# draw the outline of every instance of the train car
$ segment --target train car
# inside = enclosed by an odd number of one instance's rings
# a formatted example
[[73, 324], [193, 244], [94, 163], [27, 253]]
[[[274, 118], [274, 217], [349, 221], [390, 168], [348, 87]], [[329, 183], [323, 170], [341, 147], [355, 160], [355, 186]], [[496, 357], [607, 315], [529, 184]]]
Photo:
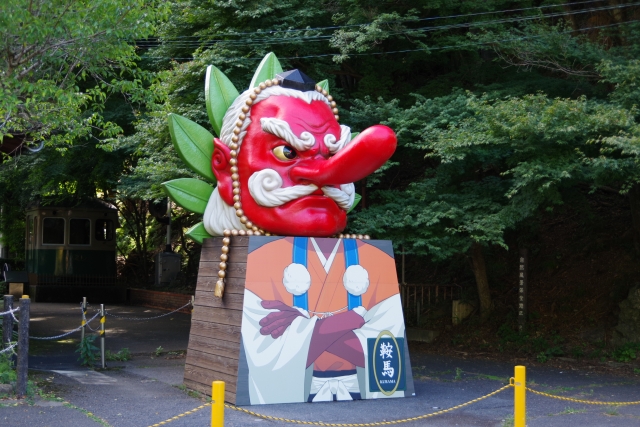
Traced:
[[73, 206], [58, 205], [52, 206], [35, 205], [26, 211], [26, 245], [25, 264], [29, 279], [29, 295], [36, 301], [77, 302], [84, 296], [97, 303], [117, 302], [123, 299], [124, 293], [117, 285], [116, 274], [116, 241], [115, 230], [119, 226], [117, 209], [113, 205], [98, 199], [92, 199], [79, 205]]

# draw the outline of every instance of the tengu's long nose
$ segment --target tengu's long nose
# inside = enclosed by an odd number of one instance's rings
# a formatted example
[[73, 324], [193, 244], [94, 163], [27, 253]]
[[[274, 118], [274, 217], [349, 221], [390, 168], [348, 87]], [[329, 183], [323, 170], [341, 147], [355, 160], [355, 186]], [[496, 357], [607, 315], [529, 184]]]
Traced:
[[396, 135], [388, 126], [377, 125], [366, 129], [362, 132], [344, 148], [328, 159], [315, 159], [302, 162], [297, 166], [292, 168], [289, 173], [292, 180], [298, 184], [314, 184], [320, 187], [328, 185], [338, 185], [355, 182], [369, 175], [382, 166], [392, 155], [396, 149], [397, 141]]

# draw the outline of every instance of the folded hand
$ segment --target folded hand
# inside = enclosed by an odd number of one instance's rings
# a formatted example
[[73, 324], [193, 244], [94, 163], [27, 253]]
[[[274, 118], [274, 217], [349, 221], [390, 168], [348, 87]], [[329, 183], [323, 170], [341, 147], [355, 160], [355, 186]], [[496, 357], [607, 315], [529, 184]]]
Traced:
[[303, 314], [295, 308], [291, 307], [280, 301], [275, 300], [261, 301], [262, 308], [280, 311], [270, 313], [262, 319], [261, 319], [259, 323], [261, 327], [260, 332], [263, 335], [270, 335], [275, 339], [281, 336], [291, 324], [298, 316], [303, 316]]

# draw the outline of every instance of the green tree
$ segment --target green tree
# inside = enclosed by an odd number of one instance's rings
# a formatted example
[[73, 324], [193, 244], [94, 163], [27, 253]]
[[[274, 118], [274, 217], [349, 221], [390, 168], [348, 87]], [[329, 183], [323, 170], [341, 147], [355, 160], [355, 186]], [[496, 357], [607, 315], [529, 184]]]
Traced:
[[[0, 89], [0, 151], [14, 156], [0, 167], [0, 195], [3, 201], [3, 216], [0, 224], [4, 242], [17, 257], [22, 256], [24, 241], [23, 215], [26, 205], [36, 201], [67, 201], [99, 196], [113, 200], [114, 190], [124, 167], [127, 152], [105, 150], [114, 137], [130, 130], [136, 111], [154, 98], [154, 93], [148, 89], [153, 74], [139, 69], [136, 41], [154, 33], [159, 20], [166, 16], [166, 3], [159, 1], [150, 2], [113, 0], [79, 1], [64, 0], [42, 1], [9, 0], [0, 6], [0, 32], [4, 45], [0, 55]], [[21, 150], [21, 145], [37, 153]], [[9, 147], [19, 147], [11, 152]]]
[[[585, 157], [585, 160], [593, 170], [595, 175], [594, 186], [612, 189], [628, 196], [630, 204], [632, 217], [632, 227], [636, 252], [640, 255], [640, 125], [636, 120], [634, 124], [614, 135], [607, 135], [593, 141], [600, 149], [597, 155]], [[610, 93], [609, 98], [613, 104], [625, 109], [638, 120], [639, 116], [637, 107], [640, 100], [640, 90], [637, 83], [640, 70], [640, 61], [634, 59], [627, 61], [604, 61], [598, 66], [598, 70], [602, 76], [604, 82], [615, 85], [615, 89]]]
[[4, 44], [0, 57], [1, 88], [0, 107], [0, 142], [9, 137], [17, 138], [28, 146], [44, 144], [63, 150], [80, 139], [99, 140], [117, 135], [122, 130], [118, 125], [105, 119], [102, 113], [109, 95], [123, 94], [129, 103], [138, 103], [149, 100], [150, 94], [143, 86], [149, 76], [137, 68], [136, 40], [146, 38], [154, 33], [157, 20], [165, 15], [164, 2], [108, 0], [83, 1], [67, 0], [8, 0], [0, 5], [0, 36]]
[[[160, 182], [192, 174], [179, 163], [169, 139], [166, 115], [173, 111], [208, 128], [202, 85], [207, 64], [217, 65], [239, 89], [246, 87], [256, 65], [266, 52], [274, 51], [286, 68], [299, 68], [317, 80], [329, 77], [331, 89], [341, 107], [341, 120], [356, 131], [375, 123], [387, 123], [399, 133], [399, 148], [391, 161], [378, 172], [357, 186], [364, 198], [351, 223], [351, 229], [391, 239], [413, 253], [443, 260], [461, 254], [469, 255], [479, 291], [484, 316], [492, 307], [482, 248], [491, 244], [506, 247], [504, 232], [564, 201], [577, 183], [589, 185], [606, 176], [595, 172], [594, 163], [622, 135], [634, 135], [633, 72], [619, 71], [621, 93], [608, 98], [617, 67], [627, 67], [636, 52], [637, 27], [633, 22], [638, 7], [611, 4], [551, 1], [537, 7], [528, 2], [446, 2], [423, 0], [411, 4], [354, 0], [327, 2], [288, 0], [278, 5], [250, 0], [228, 3], [188, 0], [175, 4], [170, 18], [160, 29], [157, 40], [141, 45], [150, 49], [146, 59], [166, 71], [153, 87], [163, 100], [152, 104], [138, 122], [136, 134], [113, 144], [115, 148], [131, 150], [136, 156], [119, 187], [123, 193], [151, 198], [161, 197]], [[628, 168], [636, 168], [630, 152], [618, 152], [610, 159], [627, 158]]]
[[400, 109], [391, 104], [385, 109], [393, 113], [387, 123], [398, 131], [400, 148], [425, 158], [423, 173], [412, 177], [409, 184], [401, 190], [378, 190], [374, 195], [378, 202], [355, 216], [352, 226], [360, 232], [393, 239], [408, 252], [427, 255], [436, 259], [445, 259], [459, 253], [468, 253], [471, 259], [483, 315], [490, 313], [491, 301], [482, 246], [497, 245], [507, 248], [503, 234], [539, 212], [541, 208], [550, 208], [563, 202], [563, 194], [579, 182], [589, 182], [593, 177], [592, 171], [583, 160], [583, 155], [597, 153], [597, 148], [587, 143], [592, 140], [617, 134], [634, 126], [634, 118], [628, 111], [602, 102], [590, 101], [583, 97], [578, 99], [550, 98], [543, 94], [507, 98], [459, 92], [447, 97], [431, 99], [420, 98], [410, 109]]

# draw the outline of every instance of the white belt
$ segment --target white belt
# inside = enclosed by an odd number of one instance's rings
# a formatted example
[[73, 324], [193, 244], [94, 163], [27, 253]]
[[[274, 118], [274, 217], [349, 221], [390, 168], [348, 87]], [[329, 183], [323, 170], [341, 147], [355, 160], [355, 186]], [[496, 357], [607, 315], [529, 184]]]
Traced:
[[311, 386], [310, 393], [315, 395], [312, 402], [333, 401], [333, 397], [335, 394], [338, 401], [353, 400], [350, 393], [360, 393], [357, 374], [352, 374], [343, 376], [330, 378], [313, 377]]

